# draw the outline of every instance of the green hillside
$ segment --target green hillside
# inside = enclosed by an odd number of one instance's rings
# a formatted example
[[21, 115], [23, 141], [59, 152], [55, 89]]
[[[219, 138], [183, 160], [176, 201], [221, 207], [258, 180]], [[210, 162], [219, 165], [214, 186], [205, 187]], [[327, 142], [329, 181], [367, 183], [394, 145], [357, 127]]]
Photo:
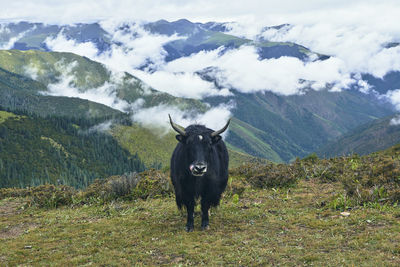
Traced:
[[24, 76], [31, 76], [35, 79], [37, 91], [46, 91], [49, 84], [56, 84], [66, 77], [72, 77], [70, 86], [76, 87], [82, 92], [103, 86], [110, 86], [117, 96], [131, 104], [140, 98], [145, 100], [143, 107], [155, 106], [161, 104], [172, 105], [182, 109], [204, 111], [208, 108], [199, 101], [191, 99], [178, 98], [168, 94], [157, 91], [145, 84], [139, 79], [130, 74], [126, 73], [113, 74], [102, 64], [71, 53], [51, 52], [45, 52], [34, 50], [23, 51], [17, 50], [0, 50], [0, 67], [9, 72]]
[[1, 110], [0, 115], [0, 187], [23, 187], [48, 183], [56, 184], [60, 183], [77, 187], [85, 187], [96, 178], [104, 178], [114, 174], [144, 170], [144, 165], [138, 157], [121, 148], [115, 140], [108, 134], [96, 131], [92, 131], [89, 129], [105, 120], [70, 119], [59, 117], [49, 117], [45, 118], [24, 114], [18, 115]]
[[[332, 140], [362, 124], [375, 119], [393, 114], [392, 108], [379, 103], [372, 96], [353, 90], [345, 90], [338, 92], [308, 90], [301, 95], [283, 96], [268, 92], [262, 93], [244, 94], [233, 90], [235, 96], [223, 97], [210, 97], [204, 100], [212, 106], [233, 101], [236, 107], [232, 110], [234, 118], [227, 140], [233, 150], [277, 162], [287, 162], [311, 153]], [[116, 81], [104, 65], [70, 53], [66, 53], [31, 51], [3, 50], [0, 54], [0, 73], [0, 105], [13, 109], [25, 109], [38, 114], [50, 114], [67, 116], [90, 117], [109, 115], [119, 116], [121, 112], [89, 101], [71, 98], [45, 96], [39, 93], [47, 90], [46, 86], [62, 79], [68, 66], [73, 66], [66, 72], [73, 76], [72, 85], [83, 91], [107, 84], [112, 85], [118, 97], [130, 103], [140, 99], [144, 100], [144, 107], [153, 107], [161, 104], [174, 106], [186, 111], [195, 110], [200, 113], [205, 111], [210, 107], [198, 100], [174, 97], [168, 94], [159, 92], [149, 87], [132, 75], [125, 73]], [[166, 162], [166, 151], [146, 161], [156, 167], [161, 162]], [[27, 65], [36, 70], [36, 80], [28, 79]], [[151, 147], [146, 149], [141, 141], [130, 141], [142, 147], [141, 151], [152, 151]], [[150, 154], [144, 158], [151, 158]]]
[[75, 98], [51, 96], [42, 95], [40, 92], [46, 91], [47, 89], [43, 84], [31, 79], [8, 71], [0, 68], [0, 106], [14, 110], [24, 110], [44, 116], [49, 115], [55, 115], [73, 117], [91, 118], [109, 116], [117, 116], [122, 114], [121, 112], [104, 105], [83, 99]]
[[[122, 125], [118, 125], [112, 128], [110, 131], [112, 135], [122, 147], [126, 149], [132, 154], [137, 154], [146, 166], [159, 168], [162, 167], [168, 167], [170, 164], [170, 159], [173, 151], [177, 143], [175, 136], [177, 134], [171, 131], [165, 133], [166, 129], [160, 128], [149, 129], [141, 127], [137, 124], [133, 124], [132, 126]], [[243, 152], [229, 144], [227, 144], [230, 158], [230, 168], [236, 167], [248, 162], [254, 161], [265, 162], [265, 160], [260, 158], [255, 157]]]
[[392, 116], [378, 119], [358, 127], [346, 134], [328, 144], [317, 151], [317, 154], [323, 157], [329, 157], [345, 155], [356, 153], [360, 155], [363, 155], [388, 148], [396, 144], [400, 143], [400, 125], [395, 125], [391, 124]]
[[300, 95], [284, 96], [275, 94], [270, 92], [247, 94], [236, 92], [234, 96], [228, 98], [218, 97], [212, 97], [205, 100], [213, 105], [234, 100], [236, 107], [233, 111], [236, 123], [232, 128], [232, 133], [228, 136], [227, 141], [236, 147], [252, 155], [263, 157], [276, 162], [282, 161], [287, 162], [311, 153], [328, 142], [364, 123], [393, 114], [393, 109], [389, 106], [381, 103], [369, 95], [353, 90], [344, 90], [340, 92], [330, 92], [326, 90], [316, 91], [310, 90]]

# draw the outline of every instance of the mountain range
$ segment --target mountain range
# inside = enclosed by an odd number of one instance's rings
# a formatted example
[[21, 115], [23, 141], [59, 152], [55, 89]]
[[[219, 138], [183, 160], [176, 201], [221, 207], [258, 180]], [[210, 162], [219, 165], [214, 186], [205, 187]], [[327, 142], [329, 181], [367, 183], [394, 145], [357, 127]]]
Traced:
[[[21, 22], [17, 23], [3, 23], [0, 28], [0, 81], [0, 106], [12, 113], [23, 111], [42, 124], [41, 118], [51, 116], [81, 120], [96, 120], [97, 124], [111, 122], [111, 126], [105, 130], [128, 158], [135, 156], [147, 167], [167, 167], [169, 155], [175, 143], [173, 133], [166, 134], [155, 125], [155, 130], [140, 123], [120, 123], [131, 120], [139, 110], [163, 106], [172, 107], [186, 114], [202, 114], [214, 108], [230, 103], [233, 118], [226, 140], [232, 156], [237, 164], [244, 160], [267, 159], [276, 162], [288, 162], [316, 151], [321, 155], [335, 155], [351, 152], [359, 152], [360, 144], [354, 146], [349, 143], [362, 143], [365, 132], [388, 125], [395, 112], [395, 108], [376, 94], [361, 92], [356, 87], [335, 91], [328, 83], [324, 89], [316, 90], [306, 85], [299, 94], [285, 95], [269, 91], [243, 92], [231, 86], [229, 95], [211, 95], [198, 99], [174, 96], [151, 87], [132, 73], [112, 70], [106, 65], [73, 53], [51, 51], [47, 41], [60, 35], [76, 43], [91, 43], [97, 48], [98, 54], [107, 54], [114, 46], [124, 46], [113, 38], [108, 28], [101, 23], [66, 25], [52, 25], [40, 23]], [[229, 23], [194, 23], [184, 19], [172, 22], [162, 20], [140, 25], [149, 34], [173, 38], [162, 46], [165, 63], [188, 57], [201, 51], [214, 51], [218, 49], [221, 54], [246, 46], [255, 47], [260, 59], [296, 58], [305, 62], [310, 60], [321, 61], [328, 60], [331, 56], [318, 53], [298, 44], [286, 42], [272, 42], [260, 37], [249, 39], [231, 34]], [[362, 76], [376, 93], [382, 94], [400, 87], [400, 72], [390, 72], [380, 79], [367, 73]], [[215, 68], [206, 68], [195, 73], [203, 80], [212, 83], [220, 91], [225, 87], [215, 75]], [[134, 40], [137, 32], [132, 31], [132, 24], [122, 23], [116, 28]], [[149, 60], [137, 68], [151, 72], [153, 63]], [[380, 131], [381, 136], [393, 134], [394, 128], [387, 127], [388, 131]], [[399, 142], [396, 134], [386, 146]], [[339, 149], [338, 143], [333, 144], [334, 139], [349, 150]], [[363, 147], [362, 153], [373, 152]], [[383, 145], [371, 150], [387, 148]], [[82, 99], [91, 95], [91, 100]], [[104, 177], [104, 173], [98, 173], [99, 177]]]

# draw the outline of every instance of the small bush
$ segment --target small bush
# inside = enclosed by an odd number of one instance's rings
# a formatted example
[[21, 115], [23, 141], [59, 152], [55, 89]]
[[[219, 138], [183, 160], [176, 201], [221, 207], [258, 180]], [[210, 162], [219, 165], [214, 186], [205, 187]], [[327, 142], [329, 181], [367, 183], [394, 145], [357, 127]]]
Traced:
[[173, 187], [168, 175], [163, 172], [155, 170], [143, 171], [145, 172], [140, 173], [140, 179], [135, 188], [133, 189], [132, 194], [133, 198], [142, 198], [140, 199], [154, 198], [169, 195], [173, 192]]
[[337, 181], [342, 184], [349, 202], [355, 205], [361, 205], [367, 203], [395, 203], [400, 201], [400, 150], [396, 148], [385, 151], [376, 153], [361, 157], [356, 154], [346, 157], [339, 157], [328, 159], [320, 159], [314, 158], [311, 160], [307, 158], [302, 160], [301, 163], [305, 171], [307, 178], [314, 178], [318, 179], [322, 182], [333, 182]]
[[277, 164], [269, 163], [265, 164], [257, 163], [249, 163], [231, 171], [231, 175], [243, 176], [248, 183], [252, 186], [258, 188], [286, 187], [294, 184], [301, 178], [305, 177], [305, 173], [300, 161], [296, 159], [296, 161], [290, 164]]
[[141, 178], [139, 174], [135, 173], [130, 173], [119, 176], [112, 176], [106, 179], [97, 179], [83, 191], [80, 193], [79, 197], [82, 203], [91, 203], [93, 202], [102, 203], [119, 198], [131, 198], [132, 190], [136, 187], [138, 183]]
[[232, 196], [236, 195], [239, 197], [243, 194], [246, 189], [250, 187], [250, 184], [241, 176], [232, 176], [232, 174], [229, 178], [227, 185], [226, 192], [226, 194]]
[[56, 208], [61, 206], [68, 205], [72, 204], [73, 200], [73, 196], [74, 196], [76, 192], [74, 188], [67, 186], [56, 186], [48, 184], [30, 188], [30, 198], [27, 204], [29, 206], [36, 206], [42, 208]]
[[347, 169], [341, 177], [341, 181], [348, 195], [356, 200], [359, 205], [367, 202], [387, 202], [394, 203], [400, 201], [400, 161], [394, 157], [371, 156], [361, 157], [360, 160], [356, 162], [349, 160]]
[[0, 200], [5, 198], [14, 197], [25, 197], [29, 196], [31, 192], [30, 191], [29, 189], [21, 188], [0, 188]]

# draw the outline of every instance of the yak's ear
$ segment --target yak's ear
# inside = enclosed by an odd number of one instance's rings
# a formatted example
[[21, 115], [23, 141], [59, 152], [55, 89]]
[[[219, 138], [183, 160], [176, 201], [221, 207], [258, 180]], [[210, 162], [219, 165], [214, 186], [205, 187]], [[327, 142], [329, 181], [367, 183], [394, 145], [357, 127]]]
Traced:
[[180, 134], [176, 135], [176, 139], [180, 142], [184, 143], [186, 141], [186, 137], [182, 135], [178, 135]]
[[215, 144], [223, 138], [219, 135], [215, 135], [217, 136], [212, 137], [212, 144]]

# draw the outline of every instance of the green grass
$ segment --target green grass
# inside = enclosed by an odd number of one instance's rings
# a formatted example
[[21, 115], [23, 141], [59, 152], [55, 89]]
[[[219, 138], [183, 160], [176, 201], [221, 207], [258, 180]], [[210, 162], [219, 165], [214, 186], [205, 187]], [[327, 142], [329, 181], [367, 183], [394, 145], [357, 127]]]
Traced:
[[170, 157], [177, 142], [174, 133], [170, 132], [165, 133], [165, 129], [156, 129], [152, 130], [142, 127], [137, 124], [133, 124], [132, 126], [127, 126], [119, 125], [112, 128], [111, 132], [113, 136], [123, 148], [127, 149], [132, 154], [137, 153], [146, 166], [152, 166], [159, 165], [168, 166]]
[[32, 91], [46, 91], [49, 84], [54, 84], [59, 82], [63, 79], [63, 75], [72, 76], [71, 86], [78, 88], [82, 91], [103, 86], [107, 83], [114, 86], [118, 97], [130, 103], [134, 102], [142, 97], [145, 101], [144, 107], [149, 107], [156, 106], [161, 104], [175, 106], [182, 110], [192, 110], [204, 112], [209, 108], [205, 104], [200, 101], [193, 99], [188, 99], [175, 97], [166, 93], [159, 92], [149, 87], [139, 79], [127, 73], [121, 73], [122, 79], [118, 80], [113, 78], [111, 72], [102, 64], [81, 56], [70, 53], [52, 52], [45, 52], [34, 50], [23, 51], [15, 50], [0, 50], [0, 67], [9, 73], [0, 82], [8, 81], [11, 77], [10, 73], [16, 75], [27, 76], [30, 68], [37, 76], [35, 81], [25, 78], [31, 85], [28, 89]]
[[30, 208], [23, 210], [19, 208], [24, 204], [21, 199], [7, 199], [0, 201], [0, 265], [31, 265], [35, 266], [100, 265], [110, 266], [131, 265], [153, 265], [176, 266], [201, 265], [266, 266], [270, 265], [291, 266], [313, 265], [318, 266], [395, 266], [400, 264], [400, 238], [399, 207], [363, 207], [351, 210], [348, 217], [341, 216], [340, 212], [328, 208], [321, 204], [329, 200], [332, 194], [340, 190], [336, 184], [322, 184], [311, 180], [301, 182], [295, 187], [283, 189], [246, 190], [237, 203], [228, 196], [224, 197], [220, 207], [211, 211], [210, 223], [211, 227], [209, 231], [200, 231], [200, 219], [197, 213], [195, 219], [195, 231], [189, 234], [184, 231], [185, 216], [178, 211], [172, 197], [126, 202], [115, 202], [105, 205], [95, 205], [72, 208], [67, 207], [49, 210]]
[[260, 130], [248, 124], [234, 118], [230, 127], [230, 129], [234, 135], [239, 137], [241, 142], [235, 140], [235, 143], [239, 143], [237, 144], [240, 145], [239, 149], [244, 152], [255, 154], [259, 156], [275, 162], [283, 162], [282, 158], [278, 154], [277, 152], [273, 150], [271, 146], [260, 138], [264, 133]]
[[400, 125], [391, 125], [390, 121], [394, 116], [390, 116], [379, 119], [376, 119], [368, 123], [362, 125], [354, 129], [343, 135], [338, 139], [332, 141], [321, 148], [317, 152], [317, 154], [326, 157], [330, 157], [355, 153], [363, 155], [388, 148], [400, 142]]
[[207, 44], [215, 44], [219, 46], [225, 45], [234, 44], [235, 47], [238, 47], [244, 44], [251, 42], [249, 39], [245, 39], [219, 32], [212, 32], [208, 33], [210, 34], [207, 40], [202, 43]]
[[288, 46], [292, 46], [296, 45], [295, 43], [287, 42], [277, 42], [266, 41], [257, 43], [256, 42], [257, 46], [262, 47], [266, 47], [281, 46], [285, 45]]
[[4, 122], [9, 118], [13, 118], [18, 116], [14, 114], [9, 112], [3, 111], [0, 110], [0, 124]]
[[23, 51], [15, 50], [0, 50], [0, 67], [8, 71], [21, 75], [27, 75], [27, 67], [34, 68], [37, 73], [37, 81], [47, 85], [51, 83], [56, 83], [61, 75], [67, 68], [71, 64], [76, 64], [69, 74], [74, 74], [74, 79], [73, 81], [75, 86], [81, 89], [95, 88], [103, 85], [110, 78], [110, 72], [101, 64], [71, 53], [49, 52], [45, 52], [34, 50]]
[[[121, 146], [129, 151], [133, 155], [137, 153], [140, 159], [149, 167], [164, 167], [169, 166], [172, 153], [177, 143], [175, 136], [176, 134], [170, 131], [165, 133], [165, 129], [155, 128], [152, 130], [142, 127], [137, 124], [131, 126], [117, 125], [111, 129], [111, 133]], [[230, 167], [233, 168], [237, 167], [247, 162], [255, 161], [266, 162], [266, 160], [252, 156], [228, 144], [227, 144], [229, 156], [230, 156]]]

